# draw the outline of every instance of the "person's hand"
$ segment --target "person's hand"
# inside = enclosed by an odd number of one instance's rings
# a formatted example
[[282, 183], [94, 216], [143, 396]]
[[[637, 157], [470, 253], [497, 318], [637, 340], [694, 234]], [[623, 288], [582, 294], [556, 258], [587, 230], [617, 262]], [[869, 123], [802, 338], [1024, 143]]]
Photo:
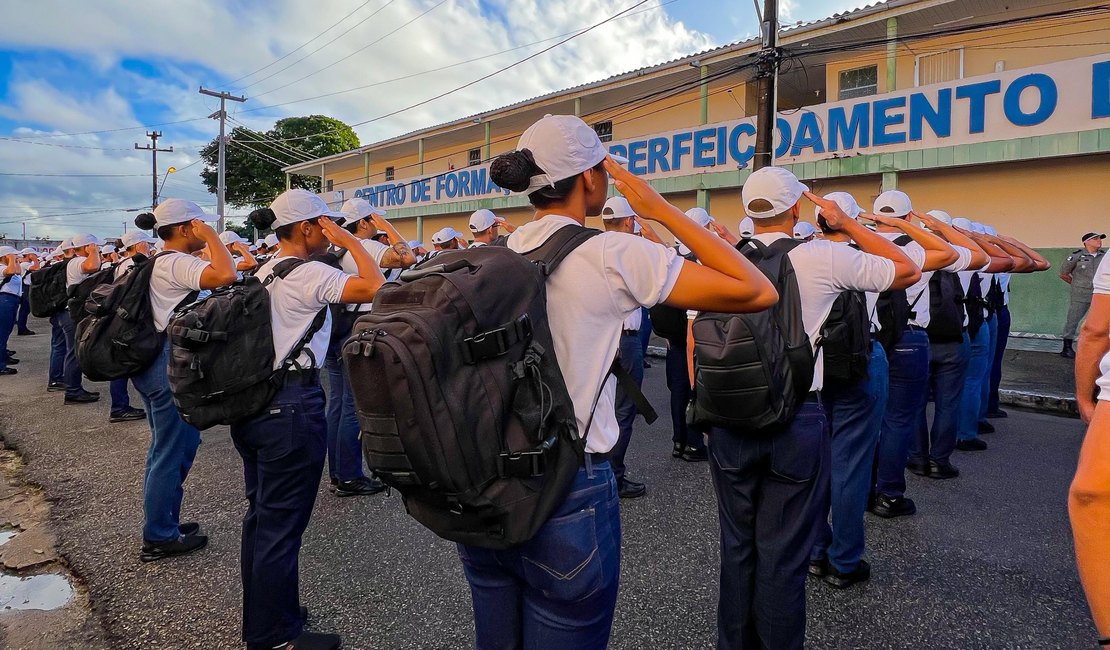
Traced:
[[709, 228], [720, 237], [724, 240], [733, 245], [737, 244], [739, 240], [735, 237], [727, 227], [717, 221], [711, 221], [709, 224]]
[[502, 218], [496, 216], [496, 224], [501, 228], [505, 228], [506, 232], [511, 233], [516, 230], [516, 226]]
[[1090, 424], [1094, 416], [1096, 405], [1095, 400], [1077, 399], [1077, 404], [1081, 420], [1086, 424]]
[[906, 222], [903, 219], [889, 216], [864, 212], [859, 215], [859, 218], [864, 219], [879, 224], [897, 228]]
[[387, 221], [384, 216], [380, 215], [375, 212], [371, 212], [370, 217], [370, 222], [375, 226], [378, 231], [387, 231]]
[[207, 241], [212, 237], [218, 238], [218, 235], [210, 224], [200, 219], [194, 219], [189, 222], [195, 234], [199, 237]]
[[820, 208], [820, 216], [824, 219], [826, 227], [834, 231], [842, 229], [845, 223], [852, 220], [840, 207], [836, 202], [819, 196], [808, 191], [803, 192], [808, 199]]
[[330, 218], [320, 218], [318, 222], [324, 235], [330, 243], [342, 249], [348, 250], [355, 246], [359, 245], [359, 240], [346, 230], [337, 224]]
[[938, 232], [944, 224], [942, 221], [928, 214], [915, 211], [911, 211], [910, 215], [922, 223], [925, 227], [934, 232]]
[[607, 156], [604, 162], [604, 167], [613, 179], [617, 190], [626, 198], [635, 213], [644, 218], [657, 221], [657, 215], [667, 212], [672, 206], [645, 180], [635, 175], [613, 160], [611, 156]]
[[235, 242], [231, 244], [231, 249], [236, 252], [238, 252], [241, 256], [245, 256], [250, 254], [249, 249], [246, 243], [242, 242]]

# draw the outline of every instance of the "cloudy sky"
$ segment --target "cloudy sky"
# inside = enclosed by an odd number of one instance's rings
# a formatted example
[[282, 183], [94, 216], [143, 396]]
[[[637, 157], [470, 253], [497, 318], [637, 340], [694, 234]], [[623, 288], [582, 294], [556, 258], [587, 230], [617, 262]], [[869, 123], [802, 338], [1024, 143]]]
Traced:
[[[0, 29], [0, 235], [61, 236], [84, 230], [115, 237], [151, 199], [151, 154], [133, 150], [134, 143], [147, 143], [145, 125], [163, 132], [160, 146], [174, 146], [174, 152], [159, 154], [160, 171], [176, 166], [161, 195], [190, 199], [213, 210], [215, 201], [199, 180], [198, 149], [217, 133], [217, 123], [207, 118], [219, 101], [196, 93], [199, 86], [230, 90], [249, 97], [247, 104], [230, 106], [234, 118], [257, 130], [269, 129], [277, 118], [322, 113], [354, 124], [384, 115], [452, 89], [504, 67], [635, 4], [638, 0], [330, 0], [318, 3], [283, 0], [98, 1], [36, 0], [8, 4]], [[504, 73], [439, 100], [355, 128], [364, 143], [745, 38], [756, 33], [757, 21], [751, 0], [650, 0], [626, 15]], [[783, 21], [812, 20], [864, 3], [855, 0], [783, 0]]]

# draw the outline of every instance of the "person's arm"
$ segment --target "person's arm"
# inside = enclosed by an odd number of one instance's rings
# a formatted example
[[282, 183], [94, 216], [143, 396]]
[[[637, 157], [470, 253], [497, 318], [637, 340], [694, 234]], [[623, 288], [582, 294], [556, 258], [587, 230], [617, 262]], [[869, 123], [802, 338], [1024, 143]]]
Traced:
[[987, 234], [981, 236], [994, 245], [1003, 250], [1006, 254], [1010, 256], [1013, 262], [1013, 266], [1010, 270], [1011, 273], [1030, 273], [1036, 270], [1036, 263], [1022, 249], [1003, 239], [993, 235]]
[[1083, 420], [1089, 422], [1094, 412], [1096, 384], [1100, 371], [1100, 362], [1110, 349], [1110, 294], [1096, 293], [1092, 297], [1091, 306], [1086, 319], [1081, 329], [1075, 360], [1076, 399]]
[[864, 218], [889, 226], [896, 228], [913, 239], [925, 252], [925, 261], [921, 271], [933, 271], [942, 269], [954, 263], [959, 259], [959, 255], [951, 245], [942, 238], [925, 229], [914, 224], [907, 219], [903, 219], [871, 214], [863, 214]]
[[963, 232], [973, 239], [979, 246], [989, 257], [989, 264], [984, 268], [976, 269], [979, 271], [989, 273], [1008, 272], [1014, 267], [1014, 259], [1001, 248], [991, 242], [984, 236], [980, 234], [965, 230]]
[[19, 263], [17, 254], [7, 255], [5, 259], [6, 263], [4, 270], [4, 276], [12, 276], [19, 275], [22, 270]]
[[641, 228], [641, 236], [647, 240], [660, 245], [666, 246], [666, 244], [658, 235], [645, 219], [643, 219], [637, 216], [638, 217], [634, 217], [635, 221]]
[[209, 260], [209, 265], [205, 268], [200, 277], [200, 289], [209, 290], [232, 284], [238, 277], [233, 259], [226, 246], [220, 241], [219, 236], [211, 226], [202, 220], [195, 219], [190, 224], [195, 234], [206, 243], [205, 251]]
[[511, 234], [517, 230], [517, 226], [516, 226], [504, 219], [497, 217], [496, 220], [499, 227], [504, 229], [506, 233]]
[[735, 246], [739, 243], [739, 239], [734, 235], [731, 232], [726, 226], [716, 221], [711, 221], [709, 224], [709, 228], [720, 237], [733, 246]]
[[30, 263], [29, 271], [34, 272], [32, 271], [37, 271], [41, 269], [41, 259], [36, 256]]
[[990, 262], [990, 258], [984, 250], [967, 234], [949, 224], [925, 214], [917, 216], [930, 230], [938, 234], [954, 246], [960, 246], [968, 249], [971, 253], [971, 258], [967, 269], [980, 270]]
[[1069, 491], [1069, 512], [1079, 573], [1093, 618], [1100, 637], [1110, 637], [1110, 574], [1106, 562], [1110, 554], [1110, 401], [1101, 400], [1095, 410], [1081, 448], [1076, 472]]
[[390, 250], [384, 252], [381, 261], [381, 267], [388, 268], [408, 268], [416, 263], [416, 258], [408, 245], [408, 241], [402, 237], [393, 224], [380, 215], [373, 213], [370, 218], [372, 223], [381, 231], [385, 232], [390, 243]]
[[818, 206], [828, 228], [845, 233], [854, 240], [862, 252], [888, 259], [895, 265], [895, 278], [889, 289], [902, 289], [910, 287], [920, 279], [921, 271], [898, 245], [847, 216], [835, 201], [825, 199], [807, 191], [804, 195]]
[[239, 253], [242, 259], [237, 265], [237, 271], [246, 271], [254, 269], [258, 266], [257, 259], [250, 252], [246, 243], [238, 242], [231, 245], [235, 251]]
[[83, 273], [88, 274], [93, 273], [101, 269], [102, 265], [102, 261], [99, 250], [95, 246], [91, 246], [93, 252], [89, 254], [81, 264], [80, 268]]
[[730, 313], [759, 311], [774, 305], [778, 299], [778, 292], [765, 275], [732, 246], [709, 231], [699, 226], [676, 207], [667, 202], [650, 184], [622, 167], [610, 158], [606, 158], [605, 167], [614, 180], [616, 187], [628, 200], [636, 214], [658, 222], [680, 239], [701, 260], [699, 265], [685, 260], [674, 286], [664, 302], [679, 308]]
[[1051, 262], [1038, 253], [1037, 251], [1019, 240], [1010, 236], [1002, 236], [1001, 238], [1022, 250], [1026, 256], [1033, 260], [1035, 267], [1034, 271], [1045, 271], [1051, 268]]
[[345, 284], [340, 301], [345, 304], [358, 304], [372, 302], [377, 291], [385, 282], [382, 272], [370, 254], [362, 245], [359, 239], [329, 219], [320, 219], [319, 223], [326, 238], [335, 246], [347, 250], [348, 254], [355, 263], [358, 273], [350, 277]]

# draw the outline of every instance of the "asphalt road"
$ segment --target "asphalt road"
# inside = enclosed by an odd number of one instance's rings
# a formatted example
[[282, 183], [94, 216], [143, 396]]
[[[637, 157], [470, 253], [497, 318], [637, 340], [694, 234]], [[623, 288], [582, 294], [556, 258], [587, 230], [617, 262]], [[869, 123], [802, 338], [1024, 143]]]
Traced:
[[[941, 483], [910, 476], [910, 494], [917, 500], [919, 515], [891, 522], [868, 517], [868, 553], [875, 577], [863, 587], [839, 593], [821, 584], [809, 585], [808, 648], [1091, 648], [1093, 631], [1074, 566], [1064, 500], [1083, 432], [1080, 422], [1041, 414], [1013, 412], [989, 438], [989, 452], [956, 455], [962, 478]], [[144, 422], [108, 425], [107, 385], [89, 385], [104, 392], [104, 401], [92, 406], [63, 406], [62, 394], [44, 392], [49, 325], [38, 321], [39, 336], [11, 338], [23, 361], [19, 375], [0, 378], [0, 433], [24, 455], [31, 479], [45, 487], [63, 554], [87, 587], [111, 648], [238, 648], [240, 622], [238, 567], [239, 521], [245, 509], [240, 463], [225, 428], [208, 430], [186, 487], [185, 518], [201, 521], [212, 538], [208, 549], [193, 556], [144, 565], [137, 558], [141, 537], [141, 479], [149, 432]], [[453, 547], [407, 518], [398, 495], [339, 499], [321, 489], [302, 555], [302, 601], [311, 608], [314, 628], [343, 634], [347, 648], [465, 648], [473, 644], [469, 594]], [[622, 503], [624, 536], [622, 585], [611, 647], [623, 649], [714, 647], [719, 527], [707, 466], [670, 458], [670, 427], [665, 415], [652, 427], [639, 424], [629, 455], [630, 476], [649, 485], [647, 497]], [[661, 361], [647, 371], [645, 392], [662, 413], [667, 402]]]

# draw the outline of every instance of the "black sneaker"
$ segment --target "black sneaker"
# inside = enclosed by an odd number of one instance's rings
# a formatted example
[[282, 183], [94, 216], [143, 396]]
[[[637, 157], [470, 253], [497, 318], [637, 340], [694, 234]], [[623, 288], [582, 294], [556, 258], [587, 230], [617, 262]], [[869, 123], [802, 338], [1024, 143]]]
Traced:
[[335, 496], [342, 497], [372, 495], [379, 493], [385, 490], [385, 485], [379, 481], [366, 477], [347, 481], [340, 481], [336, 482]]
[[19, 359], [13, 357], [9, 357], [6, 361], [7, 365], [17, 365], [21, 362], [20, 361]]
[[921, 461], [912, 461], [907, 462], [906, 468], [912, 473], [919, 476], [929, 476], [929, 466], [927, 462]]
[[32, 330], [28, 329], [17, 332], [17, 336], [32, 336], [36, 335], [36, 332]]
[[708, 461], [707, 447], [703, 447], [699, 449], [688, 445], [685, 449], [682, 455], [682, 459], [688, 462], [703, 462]]
[[674, 442], [673, 445], [672, 457], [677, 458], [681, 458], [685, 449], [685, 445], [680, 442]]
[[830, 565], [828, 574], [824, 578], [824, 582], [837, 589], [846, 589], [856, 584], [864, 582], [870, 579], [871, 571], [869, 563], [861, 559], [856, 568], [849, 572], [843, 573], [839, 571], [834, 567]]
[[642, 483], [637, 482], [626, 479], [623, 479], [618, 486], [618, 492], [619, 498], [626, 499], [636, 498], [644, 496], [646, 492], [646, 485]]
[[329, 484], [328, 488], [329, 492], [335, 493], [337, 488], [338, 480], [334, 477], [330, 477]]
[[199, 522], [187, 522], [179, 524], [179, 532], [182, 536], [197, 535], [200, 531], [201, 528]]
[[809, 564], [808, 571], [809, 575], [819, 578], [822, 578], [827, 575], [830, 569], [830, 566], [827, 558], [812, 559]]
[[998, 409], [993, 411], [989, 411], [987, 414], [987, 418], [994, 419], [1000, 419], [1008, 417], [1008, 413], [1002, 409]]
[[961, 451], [981, 451], [985, 450], [989, 447], [986, 442], [979, 438], [972, 438], [974, 439], [962, 440], [957, 441], [955, 448]]
[[977, 423], [977, 427], [978, 433], [992, 433], [996, 432], [995, 426], [984, 420]]
[[63, 382], [53, 382], [48, 383], [47, 392], [58, 392], [67, 390]]
[[84, 404], [97, 402], [100, 395], [86, 392], [73, 396], [67, 395], [64, 400], [64, 404]]
[[115, 423], [129, 421], [140, 420], [146, 418], [146, 413], [144, 410], [133, 408], [128, 408], [128, 409], [110, 414], [109, 423]]
[[957, 478], [960, 474], [958, 469], [949, 462], [942, 462], [930, 461], [929, 466], [929, 478], [941, 480]]
[[161, 543], [155, 543], [144, 541], [139, 559], [143, 562], [149, 562], [164, 559], [170, 557], [184, 555], [203, 549], [208, 544], [208, 536], [195, 534], [193, 535], [183, 535], [179, 539]]
[[873, 506], [868, 510], [875, 515], [884, 518], [893, 518], [905, 516], [913, 516], [916, 512], [916, 506], [913, 500], [905, 497], [891, 497], [881, 494], [876, 497]]
[[0, 376], [11, 375], [18, 374], [18, 370], [14, 368], [6, 367], [4, 368], [0, 368]]
[[339, 650], [342, 646], [342, 639], [339, 635], [310, 632], [303, 632], [299, 637], [282, 645], [277, 646], [267, 646], [249, 645], [247, 650], [271, 650], [271, 647], [275, 650]]

